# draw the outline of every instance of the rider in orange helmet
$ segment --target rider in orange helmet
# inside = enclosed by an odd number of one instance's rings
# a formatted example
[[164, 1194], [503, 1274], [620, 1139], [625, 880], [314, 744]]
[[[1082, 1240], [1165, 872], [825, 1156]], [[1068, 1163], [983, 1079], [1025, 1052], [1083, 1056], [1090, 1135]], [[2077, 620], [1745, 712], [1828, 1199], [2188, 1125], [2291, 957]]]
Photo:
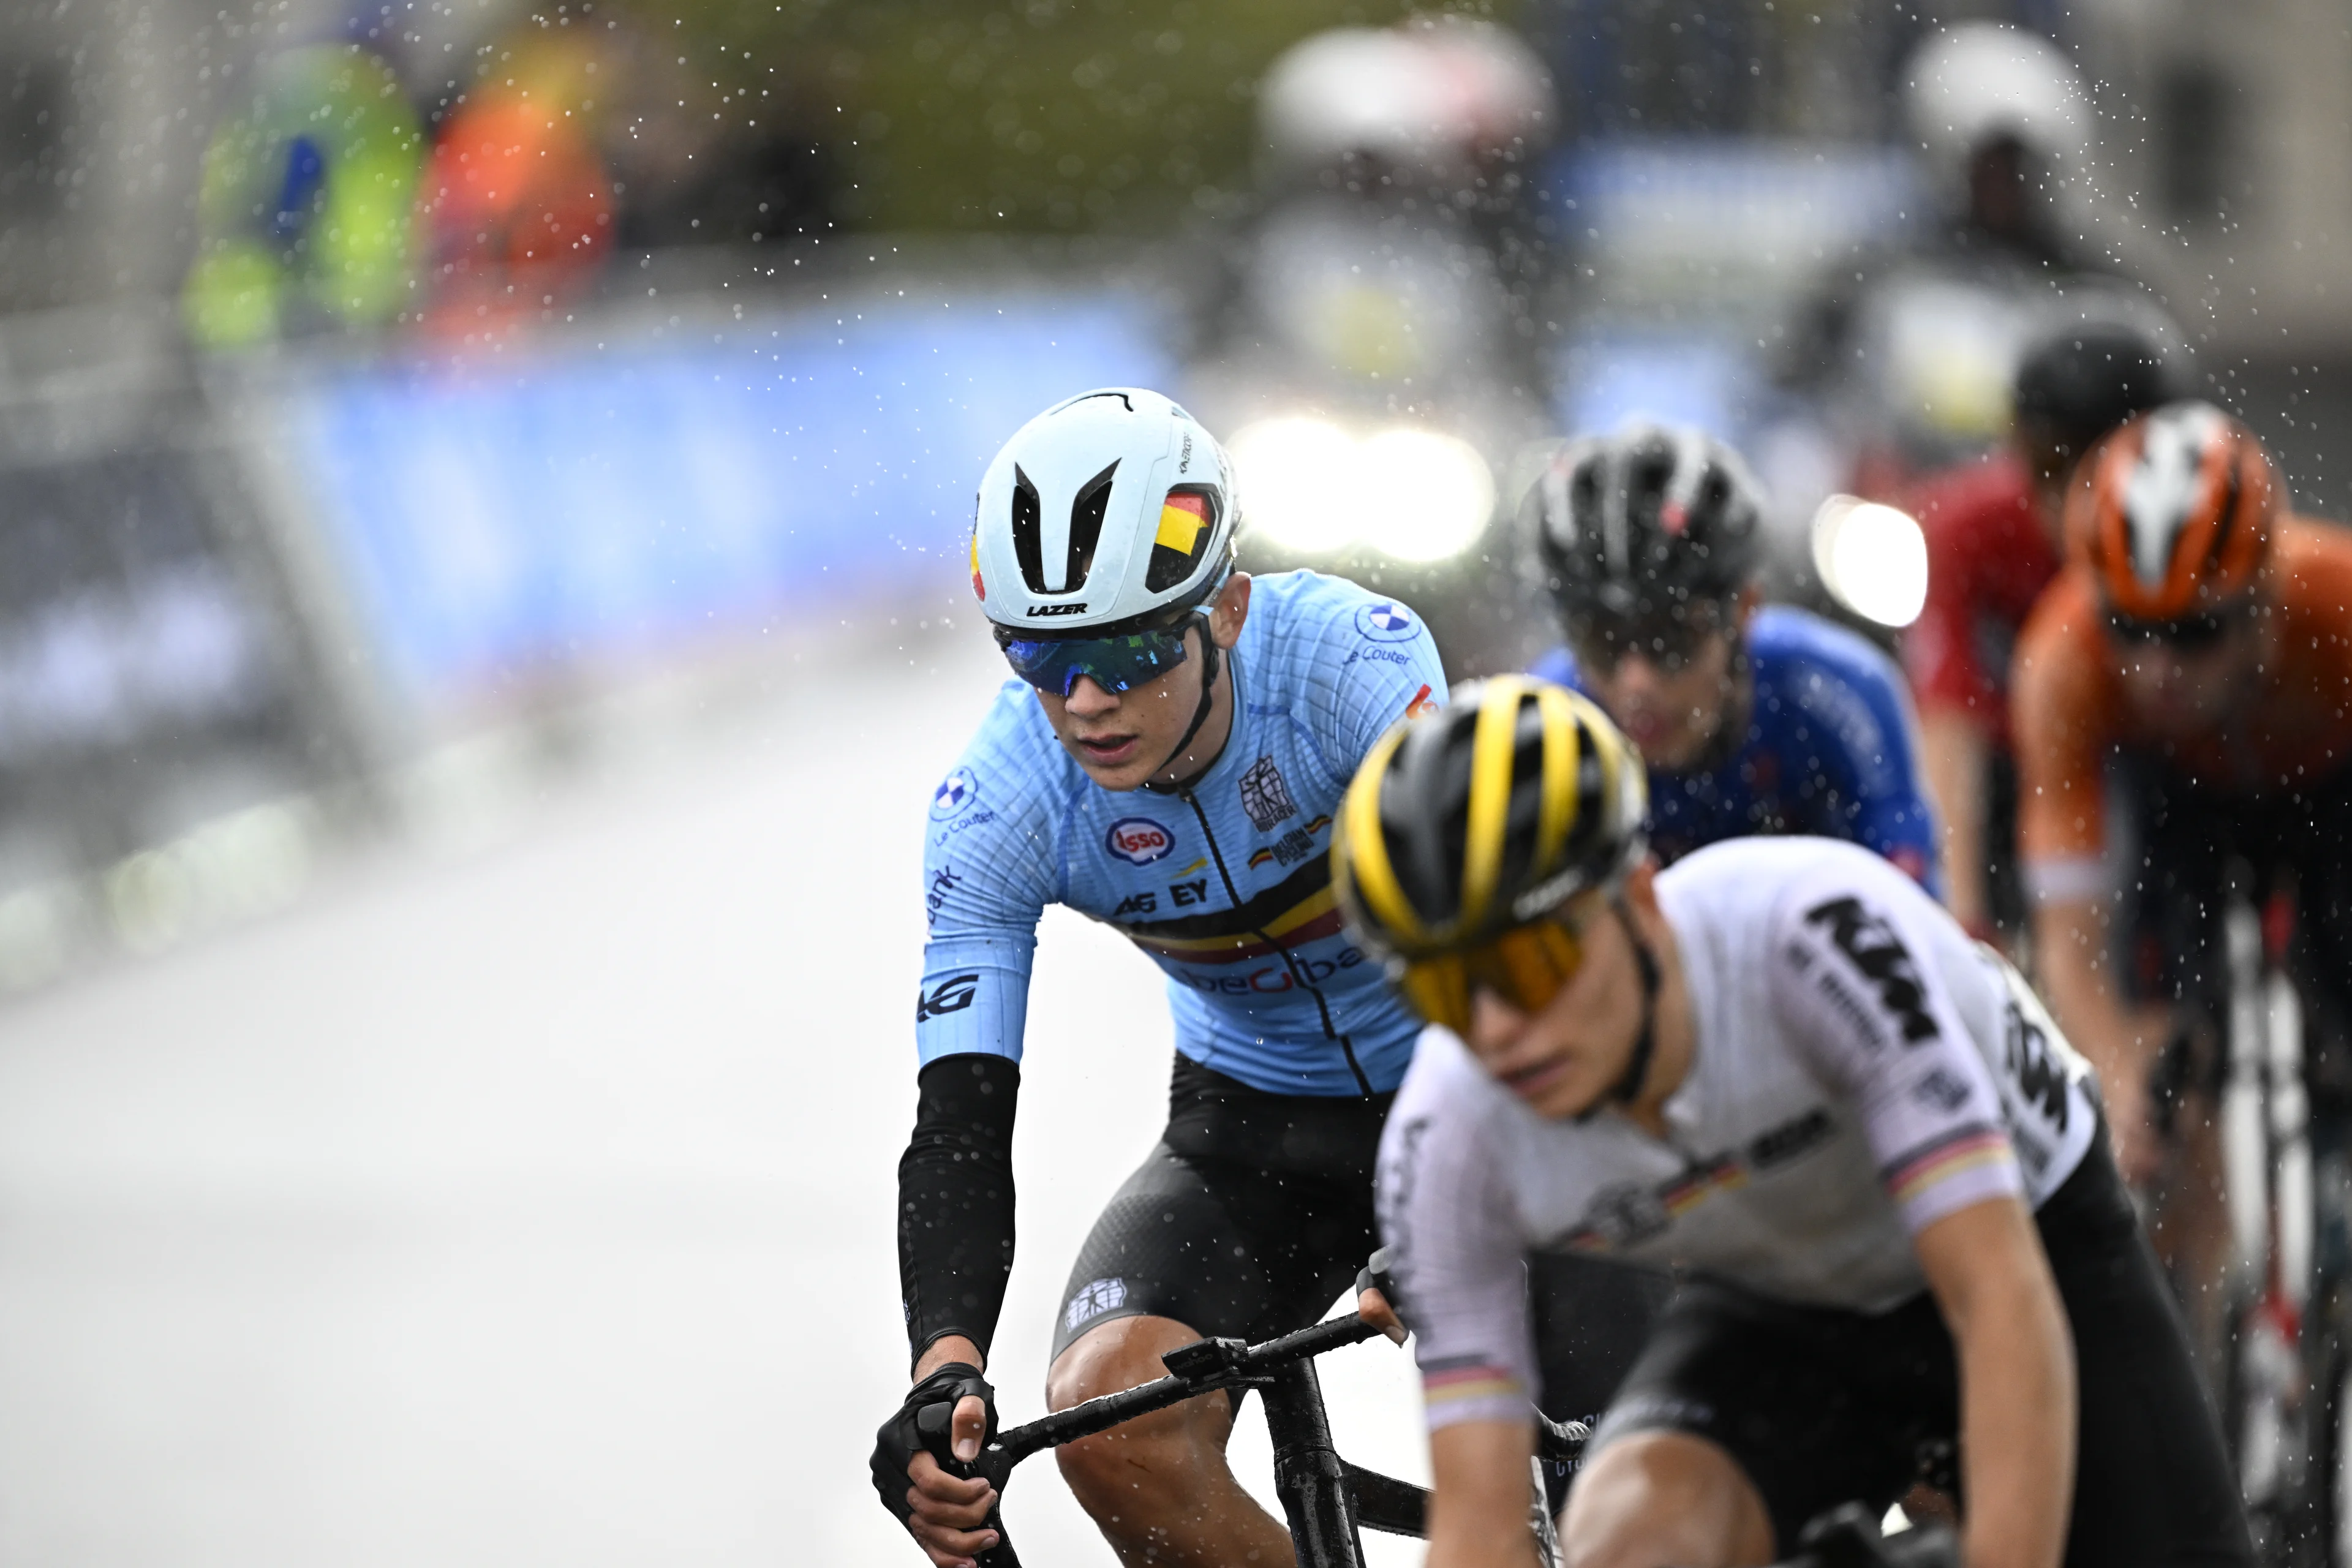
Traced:
[[[2258, 897], [2279, 868], [2294, 868], [2303, 946], [2323, 1013], [2352, 1001], [2352, 932], [2337, 916], [2352, 899], [2352, 532], [2290, 514], [2285, 489], [2260, 441], [2240, 422], [2205, 403], [2172, 403], [2110, 435], [2078, 470], [2066, 507], [2068, 563], [2037, 605], [2020, 642], [2011, 705], [2020, 773], [2020, 836], [2042, 985], [2063, 1026], [2098, 1069], [2126, 1177], [2153, 1185], [2165, 1158], [2154, 1131], [2160, 1117], [2181, 1133], [2174, 1175], [2185, 1197], [2209, 1171], [2216, 1021], [2226, 1016], [2219, 926], [2232, 863], [2252, 867]], [[2178, 1238], [2192, 1278], [2200, 1248], [2219, 1245], [2220, 1215], [2192, 1201]], [[2153, 1084], [2160, 1053], [2176, 1070]]]
[[2110, 616], [2159, 640], [2179, 640], [2181, 627], [2202, 617], [2249, 608], [2256, 579], [2268, 556], [2282, 497], [2274, 469], [2261, 442], [2239, 422], [2207, 404], [2173, 405], [2153, 418], [2134, 421], [2100, 449], [2090, 482], [2069, 499], [2069, 538], [2094, 574]]

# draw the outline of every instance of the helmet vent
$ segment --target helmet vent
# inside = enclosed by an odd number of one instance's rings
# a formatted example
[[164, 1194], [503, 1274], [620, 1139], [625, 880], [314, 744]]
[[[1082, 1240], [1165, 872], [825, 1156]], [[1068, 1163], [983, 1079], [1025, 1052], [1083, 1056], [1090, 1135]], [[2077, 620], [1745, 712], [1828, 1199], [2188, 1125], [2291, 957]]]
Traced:
[[2231, 451], [2223, 467], [2223, 493], [2199, 574], [2201, 581], [2213, 581], [2223, 577], [2222, 562], [2225, 552], [2240, 524], [2240, 503], [2242, 496], [2241, 463], [2235, 451]]
[[1016, 560], [1024, 584], [1033, 594], [1044, 594], [1049, 591], [1044, 582], [1042, 553], [1042, 504], [1037, 488], [1022, 468], [1015, 465], [1012, 512], [1012, 532]]
[[1080, 489], [1073, 504], [1065, 576], [1061, 593], [1075, 593], [1085, 585], [1098, 544], [1118, 463], [1116, 459]]
[[2128, 481], [2123, 500], [2134, 570], [2140, 582], [2152, 587], [2164, 583], [2180, 538], [2196, 510], [2205, 481], [2204, 456], [2216, 433], [2200, 405], [2151, 416], [2146, 427], [2140, 464]]

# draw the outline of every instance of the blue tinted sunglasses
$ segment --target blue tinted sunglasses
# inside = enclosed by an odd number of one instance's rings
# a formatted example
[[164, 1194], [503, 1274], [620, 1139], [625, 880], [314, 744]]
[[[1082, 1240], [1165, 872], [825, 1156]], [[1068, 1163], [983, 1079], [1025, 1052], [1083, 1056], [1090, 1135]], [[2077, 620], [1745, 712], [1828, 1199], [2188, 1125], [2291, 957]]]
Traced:
[[1121, 693], [1156, 679], [1185, 661], [1188, 657], [1184, 634], [1192, 620], [1189, 616], [1173, 626], [1099, 638], [1024, 638], [1001, 627], [997, 639], [1015, 674], [1037, 689], [1067, 698], [1079, 676], [1088, 677], [1109, 692]]

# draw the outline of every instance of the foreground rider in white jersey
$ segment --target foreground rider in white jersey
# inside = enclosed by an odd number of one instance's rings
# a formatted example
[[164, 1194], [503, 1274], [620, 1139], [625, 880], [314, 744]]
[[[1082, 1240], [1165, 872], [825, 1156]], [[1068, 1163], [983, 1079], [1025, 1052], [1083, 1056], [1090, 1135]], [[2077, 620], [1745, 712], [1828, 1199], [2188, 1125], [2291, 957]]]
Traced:
[[1568, 1250], [1687, 1275], [1601, 1425], [1563, 1521], [1569, 1562], [1617, 1568], [1727, 1568], [1785, 1555], [1810, 1518], [1852, 1500], [1880, 1511], [1956, 1449], [1970, 1568], [2252, 1563], [2245, 1526], [2180, 1326], [2113, 1166], [2089, 1075], [2021, 981], [1901, 873], [1860, 847], [1822, 838], [1738, 839], [1698, 851], [1660, 874], [1643, 855], [1640, 763], [1599, 710], [1560, 689], [1513, 678], [1465, 690], [1454, 708], [1396, 730], [1368, 757], [1342, 810], [1334, 878], [1352, 923], [1431, 1021], [1382, 1140], [1379, 1205], [1404, 1317], [1418, 1333], [1435, 1471], [1431, 1568], [1524, 1563], [1532, 1358], [1522, 1263], [1531, 1250]]

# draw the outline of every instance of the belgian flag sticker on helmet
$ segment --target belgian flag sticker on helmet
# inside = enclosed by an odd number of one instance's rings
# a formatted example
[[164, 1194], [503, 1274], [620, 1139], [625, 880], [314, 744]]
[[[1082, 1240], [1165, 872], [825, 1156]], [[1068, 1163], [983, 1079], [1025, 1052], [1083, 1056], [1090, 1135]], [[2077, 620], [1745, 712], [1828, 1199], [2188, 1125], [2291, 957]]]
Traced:
[[1148, 592], [1161, 592], [1183, 583], [1198, 567], [1215, 531], [1217, 499], [1212, 491], [1195, 489], [1178, 489], [1165, 497], [1153, 542], [1145, 584]]

